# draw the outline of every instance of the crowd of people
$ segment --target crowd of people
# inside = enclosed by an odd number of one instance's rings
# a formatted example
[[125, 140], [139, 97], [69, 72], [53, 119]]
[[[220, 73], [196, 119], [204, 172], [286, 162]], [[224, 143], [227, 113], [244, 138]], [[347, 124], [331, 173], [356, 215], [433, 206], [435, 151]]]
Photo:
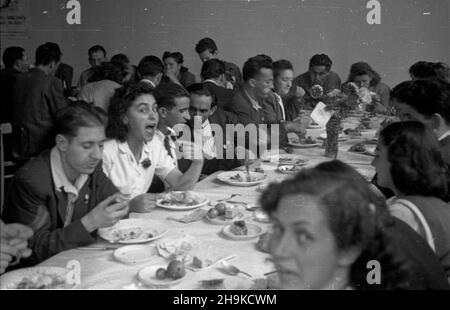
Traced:
[[[295, 177], [267, 187], [259, 200], [275, 225], [269, 250], [279, 272], [282, 288], [295, 289], [369, 289], [366, 278], [368, 261], [377, 260], [382, 264], [382, 282], [377, 289], [449, 289], [450, 273], [450, 70], [447, 64], [420, 61], [410, 67], [410, 79], [390, 89], [371, 65], [365, 62], [356, 62], [350, 66], [348, 78], [343, 82], [338, 74], [332, 71], [333, 61], [325, 54], [312, 55], [306, 72], [296, 76], [292, 63], [285, 59], [274, 61], [270, 56], [261, 54], [249, 58], [241, 68], [220, 58], [216, 43], [210, 38], [203, 38], [193, 47], [203, 63], [199, 80], [184, 65], [184, 58], [181, 52], [165, 52], [162, 56], [146, 55], [134, 66], [125, 54], [114, 55], [108, 60], [106, 49], [97, 44], [88, 50], [90, 68], [82, 72], [75, 87], [72, 67], [62, 62], [62, 51], [56, 43], [48, 42], [37, 47], [33, 66], [29, 65], [23, 48], [14, 46], [4, 49], [1, 75], [1, 123], [11, 123], [13, 134], [4, 140], [4, 156], [20, 166], [8, 185], [1, 216], [1, 273], [11, 269], [35, 265], [60, 252], [95, 242], [95, 230], [112, 225], [132, 212], [150, 212], [160, 192], [191, 190], [203, 177], [222, 170], [231, 170], [261, 157], [264, 147], [282, 149], [289, 153], [288, 134], [304, 138], [311, 120], [303, 112], [313, 109], [319, 102], [337, 95], [350, 83], [371, 93], [371, 112], [397, 118], [380, 131], [373, 165], [376, 171], [372, 184], [368, 184], [353, 168], [339, 161], [330, 161], [297, 173]], [[262, 129], [255, 140], [240, 132], [229, 135], [226, 129], [228, 124], [255, 125]], [[319, 85], [323, 93], [320, 97], [314, 91]], [[213, 128], [221, 128], [225, 135], [219, 135]], [[241, 137], [245, 143], [236, 143]]]

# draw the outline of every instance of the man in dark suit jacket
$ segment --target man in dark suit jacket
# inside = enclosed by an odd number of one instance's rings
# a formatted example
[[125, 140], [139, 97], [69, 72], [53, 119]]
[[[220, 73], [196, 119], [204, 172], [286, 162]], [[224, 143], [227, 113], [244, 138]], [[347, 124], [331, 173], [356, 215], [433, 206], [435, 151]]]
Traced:
[[52, 49], [44, 44], [37, 48], [35, 61], [36, 67], [28, 72], [18, 76], [13, 91], [13, 102], [14, 110], [13, 125], [22, 128], [21, 135], [15, 138], [13, 150], [21, 157], [26, 158], [32, 157], [37, 155], [43, 150], [51, 147], [54, 141], [52, 138], [52, 130], [57, 110], [66, 106], [68, 102], [64, 96], [63, 84], [60, 80], [53, 76], [54, 71], [59, 60], [58, 54]]
[[204, 62], [202, 66], [201, 73], [202, 80], [205, 86], [211, 93], [215, 95], [217, 102], [217, 107], [220, 109], [227, 109], [231, 101], [235, 91], [226, 88], [226, 76], [225, 78], [226, 70], [225, 65], [223, 61], [216, 59], [211, 59]]
[[6, 223], [20, 223], [30, 226], [34, 231], [34, 235], [30, 240], [29, 245], [33, 252], [31, 257], [23, 264], [33, 264], [38, 263], [62, 251], [92, 243], [96, 240], [94, 232], [99, 228], [111, 226], [128, 213], [127, 201], [117, 202], [120, 198], [117, 190], [103, 172], [101, 164], [103, 144], [106, 139], [104, 127], [105, 115], [97, 108], [87, 103], [79, 101], [71, 104], [67, 107], [59, 111], [56, 120], [56, 145], [50, 150], [45, 151], [30, 161], [16, 173], [11, 182], [7, 196], [3, 217]]

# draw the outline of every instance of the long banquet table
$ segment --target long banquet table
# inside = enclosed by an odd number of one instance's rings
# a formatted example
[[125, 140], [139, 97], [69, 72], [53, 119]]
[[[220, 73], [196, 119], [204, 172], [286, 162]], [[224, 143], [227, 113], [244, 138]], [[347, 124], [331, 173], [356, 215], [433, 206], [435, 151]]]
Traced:
[[[229, 262], [253, 276], [253, 279], [241, 274], [236, 276], [225, 275], [219, 268], [215, 267], [196, 272], [188, 272], [187, 276], [180, 283], [169, 288], [181, 290], [202, 289], [198, 281], [218, 278], [225, 279], [222, 289], [248, 289], [253, 287], [254, 279], [263, 278], [265, 273], [273, 271], [274, 267], [269, 255], [256, 249], [257, 239], [246, 241], [235, 241], [224, 238], [221, 233], [222, 226], [209, 223], [203, 220], [187, 224], [166, 219], [170, 216], [180, 217], [193, 211], [174, 211], [158, 208], [147, 214], [130, 213], [130, 218], [149, 218], [164, 222], [169, 230], [165, 236], [147, 244], [153, 247], [155, 243], [182, 238], [189, 240], [193, 246], [192, 255], [214, 259], [235, 255], [235, 259]], [[148, 288], [141, 284], [137, 277], [137, 272], [146, 266], [169, 263], [163, 258], [157, 255], [149, 262], [133, 265], [125, 264], [118, 261], [113, 257], [113, 250], [102, 250], [86, 249], [74, 249], [62, 252], [41, 263], [40, 266], [52, 266], [65, 267], [68, 261], [73, 260], [80, 262], [81, 270], [81, 282], [78, 289], [139, 289]], [[212, 201], [226, 198], [233, 194], [241, 194], [233, 199], [251, 204], [258, 204], [260, 192], [255, 187], [239, 187], [228, 185], [216, 179], [219, 172], [209, 176], [198, 183], [194, 190]], [[367, 178], [373, 176], [375, 170], [370, 164], [373, 157], [366, 155], [348, 152], [349, 147], [358, 140], [350, 140], [339, 143], [338, 158], [354, 167]], [[324, 148], [316, 147], [305, 149], [295, 149], [294, 153], [300, 157], [309, 160], [308, 167], [331, 159], [324, 157]], [[276, 172], [277, 164], [263, 161], [260, 166], [267, 176], [265, 183], [281, 180], [290, 176]], [[256, 224], [265, 230], [269, 228], [269, 224], [254, 221], [253, 212], [243, 209], [244, 220]], [[355, 128], [358, 121], [356, 118], [348, 118], [344, 123], [344, 128]], [[308, 135], [317, 137], [326, 131], [322, 128], [309, 130]], [[371, 138], [375, 136], [376, 129], [363, 132], [363, 138]], [[110, 246], [112, 245], [100, 240], [92, 246]], [[205, 205], [204, 210], [211, 207]], [[383, 119], [379, 117], [379, 123]]]

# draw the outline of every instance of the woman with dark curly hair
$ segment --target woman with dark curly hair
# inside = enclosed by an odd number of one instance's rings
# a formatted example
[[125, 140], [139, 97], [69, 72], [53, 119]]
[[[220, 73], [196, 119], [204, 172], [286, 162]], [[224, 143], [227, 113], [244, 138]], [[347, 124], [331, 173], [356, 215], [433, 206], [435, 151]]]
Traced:
[[128, 73], [126, 64], [106, 62], [98, 66], [92, 68], [92, 75], [89, 80], [89, 83], [83, 86], [77, 96], [77, 99], [93, 103], [107, 112], [110, 100], [114, 94], [115, 90], [120, 87]]
[[[435, 256], [423, 240], [412, 244], [415, 250], [420, 249], [416, 255], [426, 261], [418, 268], [414, 261], [410, 260], [407, 252], [400, 253], [394, 239], [390, 235], [385, 233], [392, 220], [383, 201], [372, 192], [363, 178], [351, 167], [338, 161], [332, 161], [298, 173], [295, 177], [278, 184], [272, 184], [263, 194], [260, 200], [263, 208], [274, 222], [274, 229], [270, 244], [270, 251], [280, 276], [282, 289], [412, 289], [449, 288], [441, 266]], [[381, 279], [374, 284], [368, 281], [370, 271], [369, 262], [378, 262]], [[414, 232], [404, 225], [407, 230], [415, 236]]]
[[376, 169], [378, 176], [378, 184], [393, 191], [396, 195], [388, 200], [389, 209], [392, 215], [404, 221], [425, 239], [438, 256], [450, 279], [450, 206], [444, 202], [448, 192], [446, 174], [447, 176], [447, 168], [436, 136], [420, 122], [410, 121], [412, 122], [399, 122], [390, 124], [381, 131], [375, 157], [372, 164]]
[[390, 102], [390, 88], [385, 84], [381, 82], [381, 77], [368, 63], [364, 62], [358, 62], [351, 65], [349, 76], [346, 83], [353, 82], [359, 87], [362, 87], [367, 89], [376, 94], [372, 96], [375, 109], [375, 112], [391, 115], [395, 115], [395, 111]]
[[[111, 139], [105, 143], [103, 154], [103, 170], [122, 194], [130, 198], [147, 193], [155, 174], [168, 183], [172, 190], [189, 190], [193, 188], [199, 178], [203, 164], [203, 158], [194, 159], [189, 169], [183, 174], [176, 166], [173, 159], [168, 153], [164, 145], [164, 140], [159, 135], [155, 135], [159, 119], [157, 102], [158, 94], [148, 83], [139, 83], [126, 85], [116, 90], [111, 102], [108, 112], [109, 117], [106, 132], [107, 137]], [[149, 206], [155, 201], [155, 195], [147, 195]]]
[[180, 85], [186, 88], [192, 84], [196, 83], [195, 77], [192, 73], [187, 70], [189, 69], [183, 66], [184, 60], [183, 55], [179, 52], [165, 52], [162, 58], [166, 69], [165, 72], [166, 82], [168, 80], [172, 82]]

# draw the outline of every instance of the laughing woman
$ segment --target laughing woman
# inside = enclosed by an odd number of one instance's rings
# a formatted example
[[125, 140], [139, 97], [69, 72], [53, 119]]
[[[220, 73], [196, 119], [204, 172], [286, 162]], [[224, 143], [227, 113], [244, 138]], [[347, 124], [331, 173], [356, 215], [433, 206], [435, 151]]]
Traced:
[[[131, 198], [147, 193], [155, 174], [168, 183], [173, 190], [189, 190], [193, 188], [199, 178], [203, 164], [203, 159], [196, 159], [184, 174], [177, 168], [164, 146], [164, 141], [155, 133], [159, 119], [157, 109], [157, 93], [147, 83], [139, 83], [121, 87], [114, 94], [108, 111], [109, 117], [106, 133], [111, 140], [105, 142], [103, 156], [103, 169], [105, 173], [124, 196]], [[151, 200], [155, 199], [153, 195], [143, 195]]]

